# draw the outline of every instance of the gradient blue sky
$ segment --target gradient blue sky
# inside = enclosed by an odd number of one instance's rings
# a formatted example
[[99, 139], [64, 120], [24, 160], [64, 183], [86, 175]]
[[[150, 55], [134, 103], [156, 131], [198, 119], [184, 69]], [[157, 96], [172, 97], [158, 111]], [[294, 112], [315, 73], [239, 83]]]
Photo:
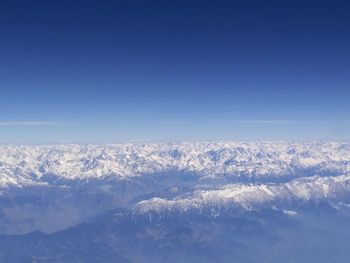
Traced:
[[166, 140], [309, 139], [350, 139], [350, 1], [219, 1], [132, 1], [64, 1], [30, 1], [2, 0], [0, 4], [0, 143], [26, 142], [30, 143], [51, 142], [117, 142], [133, 140]]

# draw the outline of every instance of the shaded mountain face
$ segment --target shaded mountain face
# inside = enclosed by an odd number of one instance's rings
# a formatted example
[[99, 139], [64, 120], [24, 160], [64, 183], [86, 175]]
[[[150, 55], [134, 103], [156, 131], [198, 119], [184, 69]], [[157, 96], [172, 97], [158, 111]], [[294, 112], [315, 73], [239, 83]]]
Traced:
[[208, 207], [200, 211], [196, 209], [187, 212], [171, 211], [159, 213], [155, 212], [140, 213], [131, 209], [120, 209], [107, 212], [85, 223], [55, 233], [47, 234], [40, 232], [33, 232], [25, 235], [5, 236], [0, 238], [0, 262], [7, 262], [166, 262], [309, 262], [349, 262], [348, 247], [350, 239], [350, 208], [343, 210], [336, 209], [325, 203], [313, 203], [301, 207], [295, 212], [299, 215], [291, 215], [285, 212], [268, 209], [262, 209], [258, 211], [246, 211], [234, 209], [213, 211]]
[[346, 252], [350, 239], [350, 144], [338, 142], [293, 143], [289, 142], [197, 142], [196, 143], [156, 144], [86, 145], [9, 146], [0, 147], [0, 262], [240, 262], [348, 262], [350, 258]]

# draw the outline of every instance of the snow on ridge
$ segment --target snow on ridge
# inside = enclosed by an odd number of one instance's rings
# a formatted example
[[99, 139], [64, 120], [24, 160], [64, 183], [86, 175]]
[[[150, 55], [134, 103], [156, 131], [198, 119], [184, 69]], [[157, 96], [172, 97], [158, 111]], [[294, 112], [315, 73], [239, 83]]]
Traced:
[[207, 142], [186, 142], [182, 143], [146, 143], [103, 145], [51, 145], [29, 146], [0, 146], [0, 186], [4, 184], [17, 184], [41, 182], [41, 176], [48, 174], [61, 178], [68, 179], [100, 178], [110, 174], [119, 177], [139, 176], [144, 174], [159, 173], [174, 170], [195, 173], [203, 177], [233, 176], [258, 177], [292, 175], [297, 176], [300, 171], [311, 169], [318, 173], [346, 174], [350, 172], [350, 144], [341, 142]]
[[350, 196], [350, 175], [342, 175], [333, 177], [323, 177], [315, 176], [308, 178], [301, 178], [295, 179], [287, 183], [275, 184], [229, 184], [217, 189], [203, 190], [196, 190], [189, 196], [179, 196], [170, 200], [159, 198], [154, 198], [142, 201], [137, 204], [137, 211], [144, 213], [152, 211], [158, 212], [167, 211], [178, 211], [183, 212], [195, 209], [202, 209], [206, 207], [228, 208], [233, 207], [249, 210], [269, 205], [275, 207], [280, 204], [284, 205], [296, 202], [302, 203], [310, 201], [315, 202], [341, 200], [345, 196]]

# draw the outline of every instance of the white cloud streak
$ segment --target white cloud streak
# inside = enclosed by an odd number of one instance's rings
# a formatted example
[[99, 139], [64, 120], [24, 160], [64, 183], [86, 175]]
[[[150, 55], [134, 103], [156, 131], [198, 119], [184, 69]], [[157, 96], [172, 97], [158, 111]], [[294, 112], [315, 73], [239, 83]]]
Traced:
[[246, 124], [291, 124], [304, 123], [308, 123], [304, 121], [294, 120], [229, 120], [227, 121], [222, 121], [222, 123], [229, 123]]
[[350, 121], [340, 120], [333, 120], [335, 121], [327, 120], [323, 120], [325, 121], [319, 120], [282, 120], [284, 119], [276, 120], [256, 120], [252, 119], [254, 120], [218, 120], [196, 121], [166, 121], [156, 122], [157, 124], [170, 125], [181, 125], [202, 124], [251, 124], [274, 125], [274, 124], [278, 125], [299, 124], [316, 124], [314, 125], [322, 124], [326, 125], [327, 124], [350, 124]]
[[37, 121], [3, 121], [1, 122], [0, 120], [0, 126], [60, 126], [64, 124], [59, 122], [55, 122]]

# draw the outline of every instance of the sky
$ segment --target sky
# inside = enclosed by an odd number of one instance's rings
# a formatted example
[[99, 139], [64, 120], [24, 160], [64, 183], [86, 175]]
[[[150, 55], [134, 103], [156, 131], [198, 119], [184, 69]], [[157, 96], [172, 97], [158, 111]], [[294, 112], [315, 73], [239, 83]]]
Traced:
[[1, 0], [0, 5], [0, 143], [38, 143], [103, 142], [205, 140], [330, 140], [350, 140], [350, 1], [287, 1], [220, 1], [153, 1], [147, 0], [109, 1]]

